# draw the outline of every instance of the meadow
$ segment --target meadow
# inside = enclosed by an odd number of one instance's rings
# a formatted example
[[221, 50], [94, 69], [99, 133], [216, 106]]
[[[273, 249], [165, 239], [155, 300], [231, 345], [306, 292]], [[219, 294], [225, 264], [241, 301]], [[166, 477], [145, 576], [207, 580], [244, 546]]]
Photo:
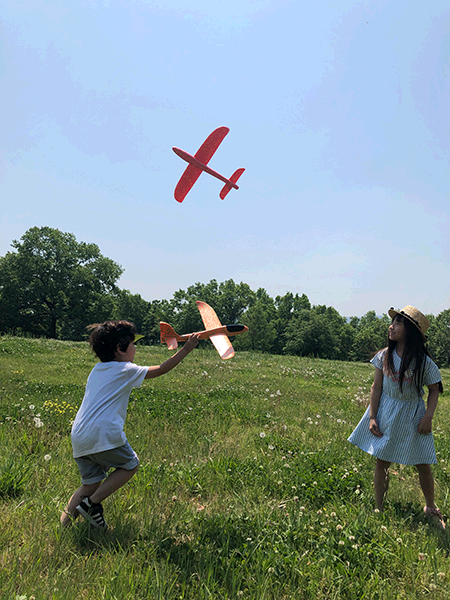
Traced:
[[[373, 512], [373, 459], [345, 441], [367, 406], [374, 368], [370, 364], [337, 362], [314, 359], [241, 352], [229, 361], [222, 361], [212, 348], [198, 348], [170, 374], [146, 382], [131, 395], [126, 426], [127, 437], [141, 459], [140, 470], [130, 483], [104, 502], [108, 531], [95, 530], [81, 518], [63, 531], [58, 518], [72, 492], [79, 486], [79, 475], [71, 454], [70, 424], [82, 399], [87, 376], [96, 361], [86, 343], [4, 337], [0, 339], [0, 594], [1, 600], [248, 599], [375, 599], [450, 598], [450, 533], [441, 531], [423, 516], [423, 501], [414, 468], [394, 465], [385, 513]], [[449, 411], [450, 369], [442, 370], [444, 391], [433, 424], [439, 463], [434, 467], [437, 502], [444, 514], [450, 515]], [[135, 362], [146, 365], [160, 364], [170, 354], [166, 348], [138, 346]]]

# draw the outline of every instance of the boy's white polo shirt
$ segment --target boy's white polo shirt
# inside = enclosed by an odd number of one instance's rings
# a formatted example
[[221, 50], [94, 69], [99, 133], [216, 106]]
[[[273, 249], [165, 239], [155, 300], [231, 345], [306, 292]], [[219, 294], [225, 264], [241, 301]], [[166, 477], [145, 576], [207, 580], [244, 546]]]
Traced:
[[108, 450], [121, 446], [127, 442], [123, 429], [125, 421], [130, 394], [133, 388], [141, 386], [148, 371], [148, 367], [139, 366], [131, 362], [110, 361], [96, 364], [88, 378], [84, 398], [75, 418], [71, 433], [74, 458]]

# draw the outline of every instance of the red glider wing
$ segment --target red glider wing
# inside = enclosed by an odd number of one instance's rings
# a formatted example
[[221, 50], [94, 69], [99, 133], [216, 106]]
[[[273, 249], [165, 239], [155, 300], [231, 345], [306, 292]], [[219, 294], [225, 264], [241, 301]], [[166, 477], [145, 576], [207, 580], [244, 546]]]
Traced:
[[[212, 132], [201, 146], [195, 155], [195, 158], [200, 162], [205, 165], [207, 164], [229, 131], [229, 127], [220, 127]], [[180, 179], [175, 189], [174, 195], [176, 200], [181, 203], [184, 199], [199, 177], [202, 171], [199, 167], [189, 164]]]

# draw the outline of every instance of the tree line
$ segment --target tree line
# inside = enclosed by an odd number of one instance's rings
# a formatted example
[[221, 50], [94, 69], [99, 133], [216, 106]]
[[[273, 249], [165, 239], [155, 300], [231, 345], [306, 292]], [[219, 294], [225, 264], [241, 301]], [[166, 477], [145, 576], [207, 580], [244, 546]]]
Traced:
[[[360, 317], [344, 318], [333, 307], [324, 305], [312, 306], [307, 296], [289, 292], [282, 296], [270, 297], [264, 288], [253, 291], [246, 283], [235, 283], [232, 279], [219, 283], [214, 279], [205, 284], [197, 283], [174, 293], [172, 299], [147, 301], [137, 294], [118, 288], [117, 283], [124, 270], [120, 265], [102, 255], [97, 245], [78, 242], [73, 234], [48, 227], [33, 227], [11, 243], [13, 250], [0, 257], [0, 330], [3, 334], [26, 335], [72, 340], [86, 339], [86, 325], [110, 319], [127, 319], [134, 322], [148, 344], [159, 344], [159, 321], [167, 321], [180, 334], [204, 329], [195, 301], [203, 300], [212, 306], [223, 324], [243, 323], [249, 327], [249, 332], [234, 339], [236, 349], [314, 357], [333, 360], [368, 361], [378, 349], [386, 345], [390, 320], [387, 315], [377, 316], [373, 310]], [[428, 335], [428, 346], [433, 357], [440, 367], [450, 367], [450, 308], [435, 316], [427, 315], [431, 323]]]

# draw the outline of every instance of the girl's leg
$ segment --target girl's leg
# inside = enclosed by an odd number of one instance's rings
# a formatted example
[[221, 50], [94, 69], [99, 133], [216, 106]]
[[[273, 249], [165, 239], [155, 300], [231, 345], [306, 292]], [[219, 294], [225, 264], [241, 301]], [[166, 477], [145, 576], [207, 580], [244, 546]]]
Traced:
[[434, 480], [430, 464], [419, 464], [415, 465], [419, 475], [419, 479], [420, 485], [424, 495], [426, 502], [426, 506], [432, 508], [436, 508], [435, 502], [434, 491]]
[[98, 489], [101, 484], [101, 481], [96, 483], [87, 485], [83, 484], [76, 490], [70, 499], [66, 507], [62, 513], [60, 519], [61, 525], [68, 526], [79, 514], [76, 508], [80, 503], [83, 497], [89, 497]]
[[130, 480], [133, 475], [137, 472], [139, 465], [137, 465], [133, 470], [127, 470], [120, 468], [115, 469], [89, 496], [92, 503], [100, 503]]
[[383, 511], [384, 504], [384, 500], [388, 489], [389, 483], [389, 468], [391, 463], [377, 458], [374, 477], [375, 499], [376, 506], [378, 510]]
[[432, 473], [431, 466], [428, 464], [415, 465], [418, 471], [420, 484], [426, 501], [426, 505], [424, 509], [425, 514], [435, 520], [436, 524], [443, 530], [445, 529], [445, 522], [441, 512], [436, 506], [434, 496], [434, 479]]

